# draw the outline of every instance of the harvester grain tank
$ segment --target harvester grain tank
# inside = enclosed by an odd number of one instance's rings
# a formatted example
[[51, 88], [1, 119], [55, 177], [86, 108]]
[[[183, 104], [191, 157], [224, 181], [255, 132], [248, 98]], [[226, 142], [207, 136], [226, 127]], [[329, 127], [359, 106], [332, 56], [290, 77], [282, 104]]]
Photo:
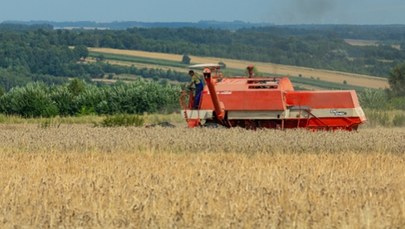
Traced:
[[182, 111], [189, 127], [208, 126], [241, 127], [249, 129], [266, 128], [284, 129], [289, 128], [304, 128], [316, 130], [334, 130], [338, 129], [347, 130], [355, 130], [367, 120], [359, 103], [355, 90], [295, 91], [291, 82], [288, 77], [257, 77], [250, 75], [250, 77], [235, 77], [223, 78], [220, 70], [220, 66], [215, 64], [190, 65], [190, 68], [203, 69], [205, 83], [198, 109], [193, 109], [193, 93], [183, 91], [181, 98]]

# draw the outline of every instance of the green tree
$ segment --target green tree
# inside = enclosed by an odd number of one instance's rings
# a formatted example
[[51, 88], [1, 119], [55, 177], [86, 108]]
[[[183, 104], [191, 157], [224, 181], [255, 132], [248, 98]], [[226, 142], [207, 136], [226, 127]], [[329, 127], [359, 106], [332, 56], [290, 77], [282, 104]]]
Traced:
[[71, 93], [66, 85], [62, 85], [64, 86], [59, 86], [52, 88], [50, 97], [58, 109], [59, 113], [58, 115], [63, 116], [73, 115], [78, 112], [78, 108], [74, 102], [75, 96]]
[[76, 58], [78, 59], [83, 58], [87, 58], [89, 54], [89, 52], [86, 46], [82, 45], [77, 45], [79, 46], [75, 46], [74, 51], [73, 49]]
[[185, 64], [190, 64], [191, 62], [191, 58], [186, 54], [184, 54], [182, 58], [182, 63]]
[[393, 96], [405, 96], [405, 63], [398, 65], [391, 71], [388, 80], [390, 87], [390, 92], [391, 92]]
[[221, 61], [217, 63], [219, 64], [217, 65], [221, 65], [219, 66], [223, 69], [226, 69], [226, 64], [222, 61]]
[[85, 90], [85, 84], [82, 80], [75, 78], [69, 83], [68, 88], [69, 92], [75, 96], [77, 96]]
[[0, 97], [4, 95], [6, 92], [3, 86], [0, 85]]
[[20, 115], [24, 117], [51, 117], [57, 115], [59, 111], [56, 105], [52, 100], [48, 89], [46, 85], [38, 83], [27, 84], [25, 87], [17, 87], [5, 94], [0, 98], [1, 111], [7, 114]]

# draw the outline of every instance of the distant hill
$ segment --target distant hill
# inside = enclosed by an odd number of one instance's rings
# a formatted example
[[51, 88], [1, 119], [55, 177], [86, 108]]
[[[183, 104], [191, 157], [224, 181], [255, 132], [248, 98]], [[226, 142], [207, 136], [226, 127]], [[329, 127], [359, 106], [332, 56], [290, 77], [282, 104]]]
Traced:
[[225, 22], [217, 21], [210, 21], [188, 22], [148, 22], [126, 21], [120, 21], [103, 23], [91, 21], [65, 22], [43, 21], [6, 21], [1, 24], [10, 24], [33, 25], [42, 25], [46, 24], [58, 29], [96, 29], [101, 30], [105, 29], [118, 30], [131, 28], [135, 27], [142, 28], [175, 28], [188, 27], [199, 28], [203, 29], [208, 28], [234, 30], [245, 28], [270, 26], [274, 24], [268, 23], [251, 23], [240, 21]]
[[[49, 22], [45, 21], [15, 22], [0, 23], [0, 29], [2, 37], [0, 44], [0, 66], [6, 68], [12, 66], [29, 66], [25, 62], [33, 64], [27, 57], [32, 55], [32, 46], [41, 45], [50, 47], [41, 47], [42, 50], [75, 46], [122, 49], [213, 57], [265, 62], [331, 70], [386, 77], [392, 68], [405, 60], [405, 25], [276, 25], [256, 24], [239, 21], [229, 22], [203, 21], [195, 23], [178, 23], [116, 22], [107, 23], [85, 22]], [[66, 61], [57, 57], [52, 64], [47, 60], [40, 62], [46, 65], [47, 69], [39, 67], [43, 73], [54, 75], [55, 72], [50, 73], [48, 68], [56, 70]], [[38, 67], [31, 66], [34, 70], [38, 72]], [[58, 69], [65, 72], [66, 68]], [[210, 27], [209, 29], [195, 27]], [[33, 58], [39, 58], [36, 54]], [[55, 50], [55, 54], [60, 53]]]
[[102, 22], [86, 21], [68, 21], [64, 22], [46, 21], [4, 21], [0, 23], [0, 28], [4, 29], [9, 27], [15, 30], [19, 25], [22, 30], [43, 28], [46, 29], [61, 29], [110, 30], [125, 30], [131, 28], [166, 28], [173, 29], [186, 27], [200, 29], [218, 29], [234, 31], [244, 29], [252, 29], [270, 31], [283, 36], [299, 35], [303, 36], [316, 35], [346, 39], [377, 40], [384, 44], [396, 44], [405, 42], [405, 24], [393, 25], [355, 25], [333, 24], [308, 24], [286, 25], [278, 25], [271, 23], [253, 23], [235, 20], [230, 22], [207, 20], [208, 21], [190, 22], [149, 22], [127, 21]]

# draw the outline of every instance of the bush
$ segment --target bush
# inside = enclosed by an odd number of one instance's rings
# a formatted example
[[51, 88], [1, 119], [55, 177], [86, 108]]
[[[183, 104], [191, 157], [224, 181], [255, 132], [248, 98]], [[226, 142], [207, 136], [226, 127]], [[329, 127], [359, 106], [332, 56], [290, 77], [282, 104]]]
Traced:
[[60, 117], [61, 116], [67, 116], [76, 114], [78, 110], [76, 106], [75, 105], [74, 100], [75, 96], [71, 92], [66, 86], [60, 86], [58, 87], [54, 87], [51, 91], [51, 98], [54, 102], [58, 109]]
[[70, 93], [74, 95], [75, 96], [79, 95], [81, 93], [85, 90], [85, 84], [82, 80], [75, 78], [77, 79], [74, 79], [69, 83], [67, 87]]
[[127, 126], [134, 126], [138, 127], [143, 125], [144, 123], [144, 118], [140, 116], [136, 115], [123, 114], [119, 114], [119, 115], [108, 116], [101, 122], [101, 126], [104, 127], [108, 127]]
[[79, 80], [74, 80], [69, 84], [58, 86], [48, 87], [44, 84], [36, 83], [21, 87], [14, 88], [0, 97], [0, 113], [15, 115], [19, 115], [25, 117], [50, 117], [58, 115], [62, 116], [75, 115], [104, 114], [118, 114], [122, 113], [131, 114], [137, 114], [161, 112], [172, 112], [179, 109], [178, 101], [178, 97], [180, 93], [180, 88], [169, 84], [163, 85], [157, 82], [138, 80], [130, 84], [124, 83], [117, 83], [111, 86], [102, 86], [98, 87], [93, 85], [87, 84]]
[[384, 110], [387, 108], [388, 104], [388, 98], [384, 90], [367, 89], [363, 91], [362, 91], [358, 94], [360, 105], [364, 108], [369, 108], [379, 110]]
[[85, 90], [77, 96], [76, 96], [74, 100], [74, 104], [78, 107], [78, 114], [82, 115], [86, 115], [91, 114], [97, 112], [95, 110], [98, 104], [105, 100], [106, 98], [105, 88], [100, 88], [93, 85], [86, 85]]
[[32, 83], [24, 87], [20, 87], [14, 88], [10, 91], [2, 96], [0, 100], [1, 111], [6, 114], [19, 115], [25, 117], [52, 117], [58, 115], [59, 111], [57, 105], [52, 101], [49, 90], [47, 88], [44, 84], [36, 83]]
[[390, 98], [389, 103], [389, 108], [392, 109], [401, 110], [405, 110], [405, 97], [392, 97], [394, 98]]

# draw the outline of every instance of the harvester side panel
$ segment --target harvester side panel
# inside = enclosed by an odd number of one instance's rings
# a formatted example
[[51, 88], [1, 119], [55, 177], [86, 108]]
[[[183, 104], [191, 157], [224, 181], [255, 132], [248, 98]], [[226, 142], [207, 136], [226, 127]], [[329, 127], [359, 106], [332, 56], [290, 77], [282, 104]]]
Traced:
[[292, 92], [286, 92], [286, 101], [289, 106], [306, 106], [312, 109], [319, 108], [354, 108], [359, 107], [358, 100], [355, 91], [296, 91]]
[[[285, 110], [286, 108], [284, 101], [284, 97], [282, 92], [278, 90], [271, 91], [267, 90], [257, 89], [256, 90], [242, 91], [228, 91], [230, 90], [217, 91], [218, 96], [219, 100], [223, 103], [226, 110], [241, 111], [252, 111], [275, 110]], [[210, 94], [209, 95], [205, 90], [202, 97], [201, 109], [212, 109], [214, 108]]]

